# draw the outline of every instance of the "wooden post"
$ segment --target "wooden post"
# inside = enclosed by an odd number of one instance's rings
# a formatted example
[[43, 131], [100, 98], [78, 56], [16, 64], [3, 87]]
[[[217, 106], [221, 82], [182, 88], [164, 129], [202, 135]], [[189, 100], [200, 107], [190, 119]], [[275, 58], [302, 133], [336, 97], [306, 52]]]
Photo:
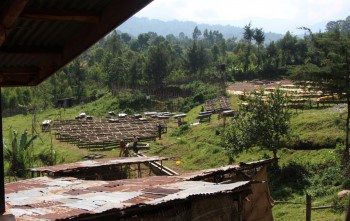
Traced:
[[141, 172], [140, 163], [138, 163], [138, 178], [141, 178], [142, 174], [141, 176]]
[[1, 138], [0, 145], [0, 214], [4, 214], [5, 212], [5, 194], [4, 181], [5, 177], [4, 170], [3, 149], [4, 149], [3, 142], [3, 132], [2, 117], [1, 90], [1, 86], [0, 88], [0, 140]]
[[308, 194], [306, 194], [306, 221], [311, 221], [311, 196]]
[[243, 221], [243, 213], [242, 215], [243, 211], [243, 202], [241, 193], [239, 193], [238, 196], [238, 211], [239, 215], [238, 217], [238, 221]]

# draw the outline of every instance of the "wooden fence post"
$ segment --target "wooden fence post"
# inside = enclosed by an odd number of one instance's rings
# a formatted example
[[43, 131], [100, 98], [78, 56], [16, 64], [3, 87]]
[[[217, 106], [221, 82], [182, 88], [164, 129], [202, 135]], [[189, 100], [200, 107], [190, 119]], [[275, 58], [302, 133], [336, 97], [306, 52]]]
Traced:
[[306, 221], [311, 221], [311, 196], [308, 194], [306, 194]]

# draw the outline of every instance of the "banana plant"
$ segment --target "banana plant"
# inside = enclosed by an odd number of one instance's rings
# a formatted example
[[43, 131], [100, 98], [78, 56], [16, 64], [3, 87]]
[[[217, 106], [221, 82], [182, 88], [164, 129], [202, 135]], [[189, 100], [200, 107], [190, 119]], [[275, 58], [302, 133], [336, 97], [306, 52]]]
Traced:
[[9, 165], [8, 173], [10, 176], [24, 178], [27, 174], [27, 169], [34, 165], [35, 159], [33, 154], [33, 150], [30, 146], [33, 142], [38, 136], [38, 135], [29, 136], [26, 129], [20, 136], [17, 131], [11, 128], [10, 127], [9, 134], [9, 138], [10, 142], [9, 146], [5, 141], [4, 144], [4, 160], [8, 161]]

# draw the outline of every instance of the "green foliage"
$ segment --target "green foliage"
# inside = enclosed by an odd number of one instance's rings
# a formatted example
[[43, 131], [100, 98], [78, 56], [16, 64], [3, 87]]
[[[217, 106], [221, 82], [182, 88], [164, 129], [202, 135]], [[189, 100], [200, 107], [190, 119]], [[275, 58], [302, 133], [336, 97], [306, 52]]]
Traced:
[[248, 98], [248, 107], [242, 107], [240, 113], [228, 126], [228, 128], [224, 136], [227, 145], [233, 155], [257, 145], [263, 148], [265, 148], [273, 152], [275, 158], [278, 150], [283, 146], [283, 139], [286, 138], [289, 132], [290, 122], [290, 113], [285, 107], [287, 103], [287, 98], [284, 92], [278, 89], [275, 90], [275, 91], [265, 96], [264, 91], [254, 92], [253, 95]]
[[10, 128], [9, 133], [9, 143], [4, 142], [4, 158], [9, 164], [8, 175], [16, 177], [25, 177], [27, 173], [26, 169], [33, 166], [35, 161], [35, 157], [33, 155], [33, 150], [30, 146], [33, 142], [38, 136], [36, 135], [29, 137], [28, 132], [25, 130], [20, 136], [17, 131]]
[[188, 124], [183, 124], [185, 125], [182, 125], [171, 133], [171, 136], [177, 137], [183, 135], [188, 132], [188, 131], [190, 128]]
[[168, 45], [163, 42], [162, 42], [158, 45], [149, 47], [148, 52], [148, 56], [146, 62], [146, 66], [145, 71], [151, 83], [152, 86], [156, 88], [161, 87], [163, 86], [164, 82], [163, 82], [167, 75], [171, 72], [170, 59], [170, 49], [169, 45]]
[[304, 194], [304, 190], [311, 184], [309, 180], [310, 174], [307, 169], [302, 163], [291, 161], [286, 164], [281, 166], [281, 167], [275, 164], [270, 166], [269, 173], [270, 187], [274, 197], [277, 199], [287, 199], [291, 197], [296, 193], [301, 195]]
[[[310, 33], [310, 43], [312, 46], [312, 52], [309, 56], [308, 63], [304, 65], [296, 67], [290, 71], [291, 75], [294, 79], [311, 82], [315, 87], [321, 89], [324, 93], [337, 94], [341, 97], [345, 97], [348, 108], [348, 112], [350, 112], [350, 35], [350, 31], [347, 26], [342, 26], [337, 23], [330, 23], [327, 32], [314, 34], [308, 29], [307, 29]], [[349, 129], [350, 115], [348, 115], [346, 122], [346, 133], [344, 155], [348, 158], [350, 149], [349, 138]], [[346, 23], [349, 21], [344, 21], [342, 22]]]

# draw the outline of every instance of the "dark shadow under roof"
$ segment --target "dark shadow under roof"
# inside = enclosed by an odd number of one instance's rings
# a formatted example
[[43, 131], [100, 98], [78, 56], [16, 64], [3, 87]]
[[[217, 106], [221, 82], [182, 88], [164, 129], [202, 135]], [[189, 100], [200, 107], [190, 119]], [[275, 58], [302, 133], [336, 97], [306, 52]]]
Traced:
[[30, 86], [38, 84], [57, 71], [100, 39], [125, 21], [152, 1], [153, 0], [73, 0], [52, 0], [48, 1], [44, 0], [5, 0], [0, 2], [0, 86]]

